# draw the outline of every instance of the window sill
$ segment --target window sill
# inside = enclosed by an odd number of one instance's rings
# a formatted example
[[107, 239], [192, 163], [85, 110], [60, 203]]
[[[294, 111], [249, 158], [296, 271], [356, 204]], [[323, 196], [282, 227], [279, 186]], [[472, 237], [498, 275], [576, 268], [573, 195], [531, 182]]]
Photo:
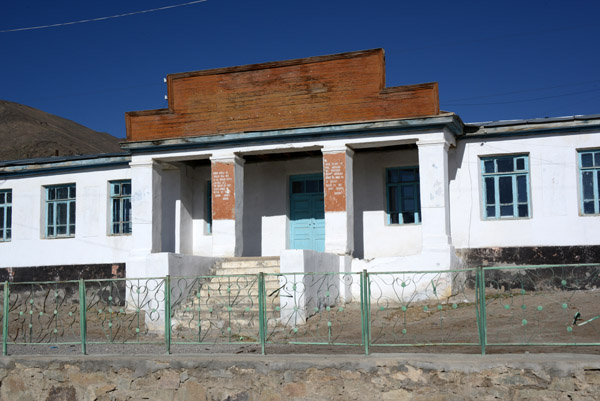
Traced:
[[65, 236], [47, 237], [43, 237], [43, 239], [51, 240], [60, 239], [73, 239], [76, 237], [73, 235], [71, 236]]

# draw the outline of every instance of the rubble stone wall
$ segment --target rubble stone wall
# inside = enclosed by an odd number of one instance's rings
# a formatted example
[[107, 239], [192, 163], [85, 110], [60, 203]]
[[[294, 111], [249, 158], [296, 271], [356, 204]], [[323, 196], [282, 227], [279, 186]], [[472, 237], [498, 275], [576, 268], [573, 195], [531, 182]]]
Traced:
[[0, 357], [0, 400], [25, 400], [218, 400], [241, 401], [264, 400], [467, 400], [587, 400], [600, 398], [600, 357], [591, 355], [555, 354], [490, 356], [446, 354], [381, 354], [368, 356], [344, 355], [283, 355], [261, 356], [257, 355], [147, 356], [70, 356]]

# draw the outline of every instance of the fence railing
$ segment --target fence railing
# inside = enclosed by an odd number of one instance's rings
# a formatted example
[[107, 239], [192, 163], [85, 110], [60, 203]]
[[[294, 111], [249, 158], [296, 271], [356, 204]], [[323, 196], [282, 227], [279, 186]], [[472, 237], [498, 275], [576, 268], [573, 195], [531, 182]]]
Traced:
[[336, 273], [296, 273], [117, 279], [14, 283], [6, 282], [0, 289], [3, 355], [8, 355], [8, 347], [38, 345], [79, 347], [84, 355], [91, 345], [117, 344], [134, 345], [152, 344], [170, 352], [173, 346], [197, 347], [202, 350], [211, 345], [255, 345], [265, 354], [269, 346], [285, 345], [293, 347], [313, 345], [348, 346], [361, 347], [366, 354], [376, 347], [474, 347], [484, 355], [489, 347], [535, 346], [600, 346], [600, 265], [587, 264], [476, 268], [455, 270], [428, 271]]

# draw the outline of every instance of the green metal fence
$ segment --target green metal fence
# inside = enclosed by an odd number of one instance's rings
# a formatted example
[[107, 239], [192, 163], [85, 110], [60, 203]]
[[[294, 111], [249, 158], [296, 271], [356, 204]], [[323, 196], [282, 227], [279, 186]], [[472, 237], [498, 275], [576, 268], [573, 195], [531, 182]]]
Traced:
[[133, 345], [154, 344], [169, 353], [173, 346], [197, 347], [199, 353], [221, 345], [253, 345], [265, 354], [271, 346], [354, 346], [367, 354], [374, 349], [418, 347], [442, 347], [455, 350], [459, 347], [473, 347], [484, 355], [487, 349], [497, 347], [547, 346], [555, 347], [600, 345], [600, 265], [589, 264], [475, 268], [471, 269], [427, 271], [338, 273], [295, 273], [127, 279], [86, 280], [54, 282], [3, 283], [1, 297], [3, 355], [7, 355], [10, 347], [42, 345], [80, 347], [83, 354], [88, 353], [88, 347], [109, 344]]

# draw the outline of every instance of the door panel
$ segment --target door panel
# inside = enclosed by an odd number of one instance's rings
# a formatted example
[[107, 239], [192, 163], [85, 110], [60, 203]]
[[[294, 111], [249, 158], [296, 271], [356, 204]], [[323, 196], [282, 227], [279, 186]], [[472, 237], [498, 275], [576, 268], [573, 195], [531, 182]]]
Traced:
[[324, 209], [324, 201], [322, 179], [322, 174], [316, 175], [307, 175], [291, 177], [290, 182], [291, 193], [290, 194], [290, 206], [291, 224], [290, 249], [303, 249], [319, 251], [324, 251], [325, 234]]

